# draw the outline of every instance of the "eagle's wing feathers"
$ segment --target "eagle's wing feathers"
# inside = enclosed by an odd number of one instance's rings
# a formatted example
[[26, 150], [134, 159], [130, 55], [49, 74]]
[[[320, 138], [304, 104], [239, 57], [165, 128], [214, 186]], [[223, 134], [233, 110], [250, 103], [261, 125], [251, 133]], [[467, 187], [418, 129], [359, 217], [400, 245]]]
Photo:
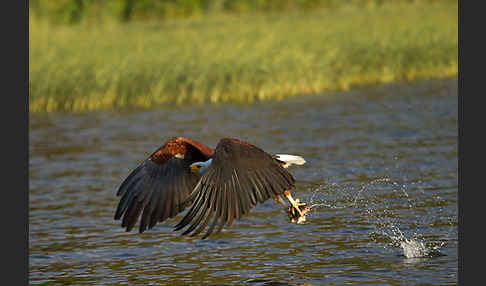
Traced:
[[192, 194], [195, 198], [194, 202], [184, 218], [175, 226], [175, 230], [179, 230], [190, 224], [190, 227], [182, 233], [187, 234], [192, 232], [191, 236], [199, 234], [208, 224], [212, 220], [211, 224], [203, 238], [209, 236], [219, 222], [217, 233], [221, 231], [224, 225], [231, 226], [234, 220], [246, 215], [255, 205], [282, 194], [286, 190], [293, 189], [295, 181], [291, 174], [287, 171], [270, 155], [253, 145], [234, 139], [225, 138], [220, 141], [212, 157], [212, 163], [196, 185]]
[[139, 233], [151, 228], [157, 223], [175, 216], [186, 208], [190, 201], [188, 199], [191, 192], [196, 185], [200, 177], [190, 171], [190, 164], [199, 161], [206, 161], [214, 151], [210, 148], [187, 138], [175, 137], [166, 142], [163, 146], [159, 148], [130, 173], [120, 186], [116, 194], [121, 197], [114, 216], [116, 220], [122, 218], [122, 227], [126, 227], [127, 231], [131, 231], [141, 214]]

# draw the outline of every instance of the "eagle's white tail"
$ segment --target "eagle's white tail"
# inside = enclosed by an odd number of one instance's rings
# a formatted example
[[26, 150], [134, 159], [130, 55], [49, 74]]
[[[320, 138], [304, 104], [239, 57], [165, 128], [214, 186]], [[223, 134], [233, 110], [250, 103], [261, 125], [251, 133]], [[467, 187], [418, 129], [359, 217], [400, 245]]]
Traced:
[[298, 165], [302, 165], [306, 162], [304, 158], [300, 156], [284, 154], [275, 154], [275, 158], [280, 161], [285, 162], [285, 166], [284, 167], [286, 168], [291, 165], [294, 164]]

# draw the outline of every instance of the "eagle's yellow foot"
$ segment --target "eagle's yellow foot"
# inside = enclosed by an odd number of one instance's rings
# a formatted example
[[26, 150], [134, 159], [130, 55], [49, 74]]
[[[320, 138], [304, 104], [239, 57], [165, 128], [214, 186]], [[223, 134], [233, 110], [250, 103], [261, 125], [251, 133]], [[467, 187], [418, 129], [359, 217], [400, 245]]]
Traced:
[[293, 199], [289, 191], [285, 191], [284, 194], [289, 201], [291, 205], [291, 206], [288, 207], [287, 211], [291, 222], [294, 223], [301, 224], [305, 222], [306, 220], [306, 213], [310, 211], [310, 209], [307, 205], [306, 203], [302, 202], [301, 203], [299, 199]]
[[289, 206], [287, 210], [289, 216], [290, 222], [298, 224], [303, 224], [306, 220], [306, 213], [311, 210], [310, 209], [307, 205], [308, 204], [299, 201], [299, 198], [294, 201], [298, 204], [298, 209], [294, 208], [293, 206]]

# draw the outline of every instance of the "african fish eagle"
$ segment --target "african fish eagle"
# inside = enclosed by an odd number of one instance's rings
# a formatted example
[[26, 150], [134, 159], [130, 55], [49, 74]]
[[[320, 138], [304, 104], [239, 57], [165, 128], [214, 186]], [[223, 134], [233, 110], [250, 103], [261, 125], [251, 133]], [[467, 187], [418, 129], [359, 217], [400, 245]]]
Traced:
[[220, 232], [225, 224], [229, 228], [235, 219], [239, 219], [258, 203], [262, 203], [271, 198], [275, 200], [286, 207], [280, 195], [286, 196], [291, 206], [287, 208], [290, 217], [299, 221], [305, 220], [305, 213], [310, 210], [305, 204], [293, 199], [289, 192], [295, 185], [295, 180], [286, 169], [291, 164], [303, 165], [306, 161], [300, 156], [281, 154], [271, 155], [251, 144], [233, 138], [222, 138], [214, 149], [188, 138], [174, 137], [154, 152], [129, 174], [117, 190], [117, 196], [121, 196], [114, 217], [115, 221], [123, 217], [121, 226], [126, 227], [126, 231], [131, 231], [141, 214], [139, 229], [140, 233], [155, 226], [156, 222], [162, 222], [175, 216], [189, 206], [189, 210], [173, 229], [180, 230], [186, 226], [190, 225], [182, 234], [197, 235], [212, 221], [203, 238], [209, 237], [217, 224], [216, 234]]

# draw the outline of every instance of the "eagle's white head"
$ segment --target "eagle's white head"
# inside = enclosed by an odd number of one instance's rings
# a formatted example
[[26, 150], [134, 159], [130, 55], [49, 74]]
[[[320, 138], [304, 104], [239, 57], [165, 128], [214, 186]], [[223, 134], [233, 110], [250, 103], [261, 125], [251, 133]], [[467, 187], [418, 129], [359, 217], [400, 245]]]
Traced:
[[202, 175], [208, 168], [210, 165], [212, 161], [212, 159], [210, 159], [204, 162], [196, 162], [190, 165], [191, 171], [194, 173]]

